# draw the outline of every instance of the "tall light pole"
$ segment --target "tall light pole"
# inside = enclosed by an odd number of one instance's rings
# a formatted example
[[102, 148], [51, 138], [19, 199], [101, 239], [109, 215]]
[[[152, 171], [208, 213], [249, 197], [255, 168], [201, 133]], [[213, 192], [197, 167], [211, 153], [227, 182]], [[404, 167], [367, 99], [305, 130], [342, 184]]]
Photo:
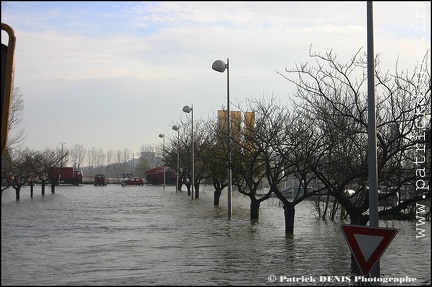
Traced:
[[[132, 175], [135, 176], [135, 153], [133, 153], [133, 164]], [[139, 161], [140, 157], [140, 153], [138, 152], [137, 152], [137, 158]]]
[[193, 104], [191, 107], [187, 106], [185, 106], [183, 107], [183, 111], [186, 113], [191, 113], [192, 117], [191, 139], [192, 139], [191, 147], [192, 151], [192, 167], [191, 165], [192, 171], [192, 175], [191, 182], [192, 180], [191, 189], [191, 197], [193, 200], [194, 196], [194, 137], [193, 126], [194, 122], [193, 117]]
[[61, 160], [60, 165], [62, 168], [63, 162], [63, 146], [66, 144], [63, 142], [58, 143], [61, 145]]
[[[163, 138], [163, 159], [165, 156], [165, 139], [164, 134], [159, 134], [159, 137], [162, 138]], [[165, 178], [166, 172], [165, 167], [165, 163], [164, 161], [163, 170], [163, 186], [165, 190]]]
[[227, 125], [228, 145], [228, 219], [231, 220], [232, 210], [232, 177], [230, 164], [231, 158], [231, 120], [230, 107], [229, 84], [229, 59], [228, 57], [226, 65], [222, 60], [216, 60], [212, 65], [212, 69], [219, 72], [223, 73], [226, 68], [227, 72]]
[[179, 133], [179, 129], [180, 127], [176, 125], [175, 125], [171, 128], [176, 131], [177, 131], [177, 139], [178, 137], [177, 146], [177, 164], [176, 181], [176, 192], [177, 192], [179, 184], [179, 152], [180, 148]]
[[[377, 159], [377, 144], [376, 139], [377, 135], [376, 122], [376, 103], [375, 99], [374, 62], [374, 47], [373, 24], [373, 5], [372, 1], [367, 1], [367, 63], [368, 85], [368, 165], [369, 187], [369, 227], [379, 227], [378, 212], [378, 182]], [[380, 278], [380, 261], [378, 260], [373, 267], [370, 273], [371, 277]]]

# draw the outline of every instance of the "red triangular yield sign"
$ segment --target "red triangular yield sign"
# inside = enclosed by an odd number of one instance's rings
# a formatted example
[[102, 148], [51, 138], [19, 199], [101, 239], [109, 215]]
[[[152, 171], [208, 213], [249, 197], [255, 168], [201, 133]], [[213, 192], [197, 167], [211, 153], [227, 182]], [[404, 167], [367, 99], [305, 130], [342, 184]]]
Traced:
[[396, 229], [373, 227], [354, 225], [341, 225], [341, 228], [352, 253], [356, 260], [360, 268], [363, 275], [367, 275], [385, 251], [397, 233]]

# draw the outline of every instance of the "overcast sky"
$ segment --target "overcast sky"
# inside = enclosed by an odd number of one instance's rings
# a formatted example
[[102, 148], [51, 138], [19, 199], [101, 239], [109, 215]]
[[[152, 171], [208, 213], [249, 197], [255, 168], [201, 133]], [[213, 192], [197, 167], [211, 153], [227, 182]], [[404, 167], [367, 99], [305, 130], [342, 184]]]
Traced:
[[[214, 60], [230, 61], [230, 97], [233, 104], [250, 99], [277, 96], [284, 102], [293, 97], [296, 88], [277, 73], [309, 60], [309, 47], [315, 52], [323, 53], [333, 50], [344, 63], [360, 49], [367, 50], [367, 2], [136, 2], [49, 2], [1, 1], [1, 20], [16, 31], [15, 74], [14, 86], [20, 88], [25, 104], [22, 125], [27, 135], [23, 145], [35, 150], [59, 147], [62, 141], [67, 149], [78, 143], [88, 149], [127, 149], [137, 153], [143, 145], [161, 145], [163, 140], [157, 135], [177, 136], [172, 129], [173, 124], [190, 119], [182, 110], [184, 105], [194, 106], [194, 119], [205, 119], [217, 115], [217, 110], [226, 107], [227, 91], [226, 72], [222, 74], [210, 69]], [[431, 1], [417, 2], [374, 2], [374, 47], [381, 60], [380, 69], [394, 71], [396, 59], [402, 69], [412, 70], [430, 46], [431, 24]], [[2, 31], [2, 43], [7, 43], [7, 35]]]

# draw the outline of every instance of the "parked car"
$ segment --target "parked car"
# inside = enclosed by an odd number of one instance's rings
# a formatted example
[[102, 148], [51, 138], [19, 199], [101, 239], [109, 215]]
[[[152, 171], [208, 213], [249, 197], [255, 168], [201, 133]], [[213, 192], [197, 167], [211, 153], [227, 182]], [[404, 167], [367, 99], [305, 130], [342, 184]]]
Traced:
[[122, 180], [121, 184], [122, 186], [131, 185], [137, 185], [141, 186], [144, 185], [145, 181], [141, 178], [139, 177], [133, 177], [129, 178], [126, 178]]
[[101, 186], [106, 186], [107, 184], [107, 180], [105, 176], [106, 175], [101, 174], [97, 174], [96, 176], [95, 174], [94, 181], [94, 186], [103, 185]]

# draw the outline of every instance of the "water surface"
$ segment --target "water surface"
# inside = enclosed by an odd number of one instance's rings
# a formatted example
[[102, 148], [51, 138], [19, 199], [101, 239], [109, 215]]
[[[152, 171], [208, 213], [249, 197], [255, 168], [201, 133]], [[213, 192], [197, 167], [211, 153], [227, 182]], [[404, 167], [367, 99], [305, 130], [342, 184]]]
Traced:
[[[1, 285], [225, 285], [346, 285], [346, 282], [328, 282], [327, 276], [338, 276], [338, 280], [354, 275], [351, 265], [350, 250], [340, 229], [340, 222], [325, 222], [316, 218], [311, 202], [304, 202], [296, 207], [295, 234], [291, 237], [285, 237], [283, 211], [277, 199], [271, 199], [261, 204], [259, 222], [252, 223], [249, 219], [249, 198], [233, 192], [233, 211], [231, 220], [227, 220], [226, 191], [222, 193], [220, 207], [213, 206], [213, 189], [209, 186], [204, 187], [198, 200], [191, 200], [186, 191], [176, 192], [174, 186], [125, 186], [113, 185], [95, 187], [91, 185], [57, 187], [55, 195], [48, 191], [44, 197], [40, 193], [40, 187], [36, 187], [33, 200], [29, 195], [29, 187], [22, 188], [21, 202], [15, 202], [15, 192], [11, 189], [4, 191], [2, 196], [1, 239]], [[430, 285], [431, 272], [430, 223], [419, 226], [427, 230], [424, 237], [417, 239], [416, 222], [380, 221], [380, 227], [398, 228], [398, 233], [380, 260], [382, 278], [416, 278], [415, 285]], [[295, 283], [287, 282], [291, 278], [303, 280]], [[275, 275], [276, 282], [269, 282], [270, 275]], [[396, 284], [402, 286], [411, 284]]]

